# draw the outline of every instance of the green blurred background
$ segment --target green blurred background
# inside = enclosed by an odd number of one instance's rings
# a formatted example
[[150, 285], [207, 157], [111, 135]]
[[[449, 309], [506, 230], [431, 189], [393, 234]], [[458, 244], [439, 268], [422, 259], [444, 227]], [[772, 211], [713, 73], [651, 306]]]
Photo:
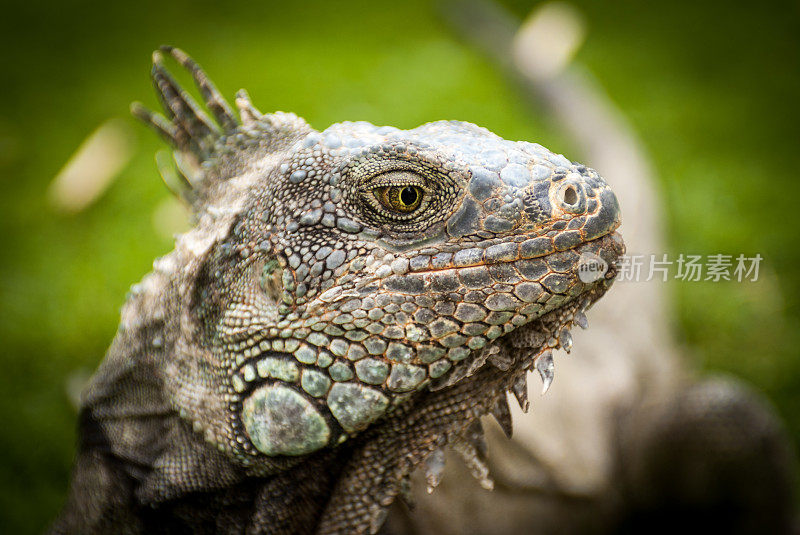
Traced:
[[[170, 220], [170, 195], [159, 179], [152, 155], [163, 146], [155, 136], [126, 117], [133, 99], [156, 105], [148, 77], [150, 53], [159, 43], [177, 44], [196, 56], [227, 96], [246, 86], [259, 109], [295, 111], [319, 129], [340, 120], [363, 120], [405, 128], [436, 119], [462, 119], [485, 126], [505, 138], [537, 141], [576, 160], [581, 158], [564, 134], [485, 58], [451, 33], [434, 5], [416, 1], [341, 5], [317, 0], [280, 6], [143, 0], [138, 2], [16, 2], [3, 5], [0, 26], [0, 232], [3, 242], [0, 266], [0, 533], [39, 532], [53, 518], [64, 496], [75, 439], [75, 413], [68, 391], [98, 364], [114, 333], [126, 289], [149, 270], [153, 259], [172, 248], [163, 220]], [[797, 160], [800, 144], [800, 10], [797, 3], [607, 2], [572, 0], [586, 20], [588, 36], [575, 61], [586, 68], [631, 121], [655, 164], [665, 208], [669, 253], [763, 255], [759, 283], [667, 283], [676, 313], [673, 329], [695, 368], [727, 371], [749, 380], [773, 401], [796, 443], [800, 440], [800, 236]], [[55, 209], [47, 198], [48, 185], [88, 135], [114, 116], [125, 120], [133, 155], [106, 192], [85, 210], [71, 214]], [[519, 1], [504, 4], [520, 19], [536, 4]]]

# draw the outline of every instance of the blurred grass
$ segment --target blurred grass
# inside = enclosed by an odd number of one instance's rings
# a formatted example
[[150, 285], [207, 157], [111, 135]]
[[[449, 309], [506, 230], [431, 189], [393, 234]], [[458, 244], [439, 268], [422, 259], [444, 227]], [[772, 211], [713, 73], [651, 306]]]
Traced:
[[[196, 56], [227, 96], [246, 86], [259, 109], [295, 111], [319, 129], [341, 120], [362, 120], [408, 128], [430, 120], [454, 118], [475, 122], [507, 138], [533, 140], [580, 160], [566, 139], [481, 57], [452, 36], [437, 19], [435, 9], [423, 1], [337, 5], [319, 1], [234, 8], [210, 1], [165, 3], [146, 0], [137, 3], [33, 2], [6, 4], [0, 26], [0, 177], [0, 229], [4, 242], [0, 272], [0, 356], [4, 371], [0, 376], [0, 532], [37, 533], [51, 520], [63, 498], [74, 445], [75, 414], [67, 399], [66, 378], [77, 371], [94, 369], [113, 335], [126, 290], [149, 270], [153, 259], [172, 247], [152, 226], [153, 212], [169, 195], [157, 176], [152, 154], [163, 145], [144, 128], [132, 125], [137, 139], [134, 158], [99, 202], [77, 215], [58, 214], [46, 203], [46, 186], [86, 136], [110, 117], [127, 117], [128, 102], [138, 99], [156, 105], [148, 78], [150, 51], [161, 43], [177, 44]], [[795, 162], [800, 136], [800, 21], [797, 4], [726, 3], [724, 8], [692, 1], [662, 3], [616, 2], [612, 4], [582, 0], [573, 2], [587, 17], [589, 35], [576, 60], [587, 67], [631, 120], [651, 154], [661, 180], [671, 253], [763, 255], [761, 283], [670, 283], [676, 306], [676, 333], [703, 368], [729, 371], [748, 379], [768, 394], [786, 421], [796, 442], [800, 439], [800, 237], [796, 208], [800, 192]], [[521, 18], [533, 4], [515, 1], [507, 5]]]

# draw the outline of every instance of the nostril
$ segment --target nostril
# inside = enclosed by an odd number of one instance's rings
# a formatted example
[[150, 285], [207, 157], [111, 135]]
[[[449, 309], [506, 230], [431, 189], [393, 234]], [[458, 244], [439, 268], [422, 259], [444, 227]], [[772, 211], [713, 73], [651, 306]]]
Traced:
[[571, 185], [564, 189], [562, 194], [564, 203], [571, 206], [577, 204], [578, 200], [578, 195], [576, 189]]

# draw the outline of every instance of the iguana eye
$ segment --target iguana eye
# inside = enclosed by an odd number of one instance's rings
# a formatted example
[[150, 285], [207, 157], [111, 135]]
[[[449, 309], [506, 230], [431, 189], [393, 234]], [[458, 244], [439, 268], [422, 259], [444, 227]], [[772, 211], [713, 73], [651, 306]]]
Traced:
[[402, 213], [408, 213], [414, 211], [422, 203], [424, 192], [420, 187], [413, 185], [400, 185], [375, 188], [374, 192], [377, 199], [383, 207], [391, 211]]

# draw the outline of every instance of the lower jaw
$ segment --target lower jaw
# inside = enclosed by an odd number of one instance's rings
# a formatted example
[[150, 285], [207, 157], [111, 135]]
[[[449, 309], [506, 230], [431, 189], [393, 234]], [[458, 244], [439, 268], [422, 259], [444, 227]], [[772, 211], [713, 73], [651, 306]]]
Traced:
[[527, 411], [526, 390], [525, 383], [527, 372], [536, 369], [543, 382], [543, 394], [549, 388], [554, 376], [553, 350], [562, 349], [569, 353], [572, 347], [571, 329], [576, 325], [585, 329], [589, 327], [585, 313], [611, 286], [617, 274], [616, 261], [624, 252], [624, 246], [618, 234], [614, 232], [573, 248], [578, 252], [585, 250], [601, 254], [609, 264], [607, 272], [568, 301], [501, 336], [463, 361], [448, 374], [430, 385], [430, 389], [434, 391], [449, 387], [470, 376], [487, 366], [495, 368], [508, 377], [505, 388], [514, 393], [523, 409]]
[[504, 335], [480, 350], [441, 380], [432, 384], [430, 389], [434, 391], [443, 389], [453, 385], [488, 366], [495, 368], [509, 377], [503, 390], [507, 389], [514, 394], [523, 409], [527, 412], [527, 387], [525, 383], [527, 372], [536, 369], [543, 381], [543, 394], [547, 391], [554, 378], [553, 350], [562, 349], [569, 353], [572, 347], [571, 331], [576, 325], [588, 329], [588, 322], [584, 313], [608, 290], [610, 283], [596, 286], [571, 301]]

